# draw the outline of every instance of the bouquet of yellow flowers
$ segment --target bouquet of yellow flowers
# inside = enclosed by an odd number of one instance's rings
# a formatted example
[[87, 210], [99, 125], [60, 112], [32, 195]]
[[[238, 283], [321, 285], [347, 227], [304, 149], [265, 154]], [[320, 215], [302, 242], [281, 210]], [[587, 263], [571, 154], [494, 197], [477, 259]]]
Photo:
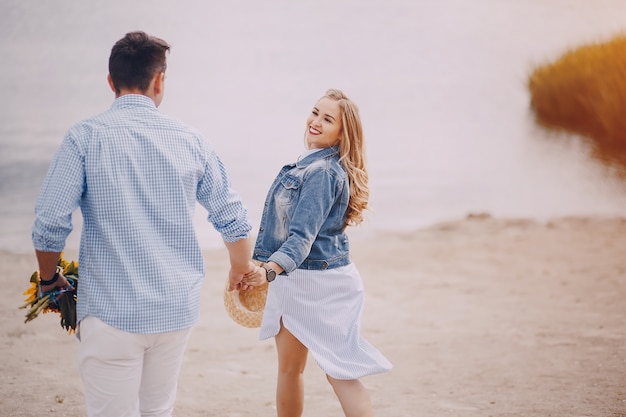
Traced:
[[75, 332], [76, 328], [76, 301], [78, 282], [78, 263], [74, 261], [68, 262], [63, 257], [62, 252], [57, 267], [57, 272], [62, 273], [71, 286], [64, 288], [56, 288], [53, 290], [45, 293], [41, 293], [39, 283], [40, 280], [39, 271], [35, 271], [30, 278], [30, 288], [25, 291], [24, 295], [28, 296], [24, 303], [20, 308], [24, 309], [29, 308], [26, 316], [25, 323], [35, 319], [40, 313], [44, 313], [54, 312], [60, 314], [60, 323], [63, 328], [67, 330], [70, 334]]

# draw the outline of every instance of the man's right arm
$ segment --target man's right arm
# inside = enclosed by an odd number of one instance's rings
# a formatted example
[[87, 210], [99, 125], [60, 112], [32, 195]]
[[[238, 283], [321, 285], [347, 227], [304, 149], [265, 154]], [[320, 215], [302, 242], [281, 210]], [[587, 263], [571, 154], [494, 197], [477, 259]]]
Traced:
[[79, 207], [84, 188], [85, 172], [84, 168], [83, 157], [76, 143], [68, 132], [52, 161], [38, 197], [35, 209], [35, 219], [32, 230], [33, 247], [37, 250], [43, 252], [59, 252], [63, 251], [66, 239], [72, 230], [72, 214]]

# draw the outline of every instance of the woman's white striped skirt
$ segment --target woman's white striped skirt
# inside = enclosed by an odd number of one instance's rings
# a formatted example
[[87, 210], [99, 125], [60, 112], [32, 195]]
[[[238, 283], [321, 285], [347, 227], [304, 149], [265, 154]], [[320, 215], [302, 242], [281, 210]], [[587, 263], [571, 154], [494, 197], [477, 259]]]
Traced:
[[297, 269], [288, 275], [280, 275], [270, 284], [260, 332], [260, 340], [276, 336], [280, 328], [280, 318], [283, 324], [296, 338], [308, 348], [317, 363], [324, 372], [335, 379], [357, 379], [367, 375], [385, 372], [391, 369], [392, 365], [381, 353], [360, 335], [360, 321], [364, 298], [364, 291], [362, 279], [355, 265], [351, 264], [346, 266], [329, 270], [319, 271]]

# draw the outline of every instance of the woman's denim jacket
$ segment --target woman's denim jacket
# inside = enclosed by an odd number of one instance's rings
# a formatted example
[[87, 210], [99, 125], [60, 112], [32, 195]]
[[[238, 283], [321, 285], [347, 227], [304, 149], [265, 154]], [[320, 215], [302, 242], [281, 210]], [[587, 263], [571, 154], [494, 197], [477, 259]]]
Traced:
[[253, 258], [262, 262], [272, 261], [280, 265], [288, 273], [296, 269], [322, 270], [336, 268], [350, 263], [348, 238], [344, 231], [345, 216], [349, 198], [349, 184], [347, 175], [339, 159], [339, 147], [329, 147], [309, 155], [296, 163], [287, 165], [282, 168], [269, 190], [265, 203], [255, 247]]

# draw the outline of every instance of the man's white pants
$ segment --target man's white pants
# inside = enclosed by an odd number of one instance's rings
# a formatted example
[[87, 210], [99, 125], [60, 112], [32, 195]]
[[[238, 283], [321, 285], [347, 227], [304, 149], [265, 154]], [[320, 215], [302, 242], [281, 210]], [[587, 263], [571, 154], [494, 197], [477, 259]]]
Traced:
[[83, 383], [88, 417], [171, 417], [176, 397], [178, 379], [184, 353], [191, 329], [168, 333], [152, 334], [138, 334], [126, 332], [112, 327], [92, 316], [88, 316], [80, 322], [79, 332], [80, 342], [78, 362]]

